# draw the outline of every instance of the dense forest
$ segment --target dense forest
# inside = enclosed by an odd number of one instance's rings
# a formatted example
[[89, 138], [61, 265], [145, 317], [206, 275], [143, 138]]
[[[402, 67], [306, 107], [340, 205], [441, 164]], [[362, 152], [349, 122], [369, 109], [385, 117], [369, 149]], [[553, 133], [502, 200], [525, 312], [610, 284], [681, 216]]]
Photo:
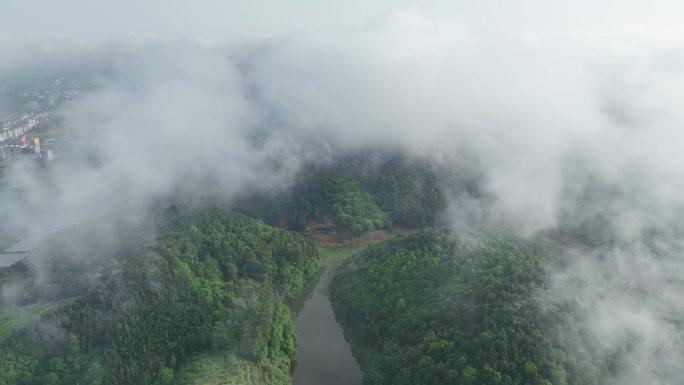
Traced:
[[320, 257], [312, 240], [305, 235], [272, 227], [252, 217], [277, 225], [286, 216], [291, 230], [304, 230], [309, 220], [333, 219], [342, 236], [356, 236], [370, 230], [394, 226], [420, 227], [434, 224], [447, 202], [433, 164], [403, 157], [383, 157], [374, 160], [352, 157], [332, 164], [304, 168], [290, 190], [271, 196], [255, 195], [237, 202], [231, 209], [208, 208], [192, 209], [183, 204], [162, 205], [153, 232], [118, 224], [101, 235], [96, 226], [82, 225], [58, 232], [43, 241], [35, 256], [0, 270], [0, 287], [3, 309], [0, 319], [0, 384], [189, 384], [224, 381], [240, 384], [289, 384], [288, 370], [295, 351], [293, 319], [284, 302], [296, 296], [318, 270]]
[[357, 154], [340, 159], [331, 164], [311, 165], [303, 170], [290, 190], [271, 196], [253, 196], [240, 200], [235, 209], [275, 225], [285, 216], [291, 229], [304, 230], [309, 220], [333, 219], [339, 231], [357, 235], [374, 229], [395, 226], [418, 228], [435, 224], [446, 207], [445, 187], [440, 180], [440, 170], [433, 164], [423, 160], [395, 155], [372, 158], [368, 155]]
[[592, 345], [576, 326], [574, 305], [543, 301], [550, 265], [563, 261], [530, 242], [499, 235], [471, 234], [466, 242], [449, 230], [430, 227], [439, 223], [449, 193], [478, 195], [472, 178], [452, 178], [433, 164], [403, 157], [350, 158], [330, 164], [311, 165], [303, 170], [289, 190], [245, 197], [228, 208], [210, 207], [194, 208], [174, 200], [154, 209], [152, 229], [121, 224], [81, 225], [57, 232], [44, 240], [31, 257], [0, 271], [0, 385], [75, 385], [290, 384], [290, 370], [296, 347], [292, 314], [285, 303], [298, 295], [319, 271], [319, 251], [306, 230], [310, 221], [333, 220], [339, 236], [348, 240], [374, 229], [401, 226], [414, 230], [363, 250], [340, 267], [331, 283], [330, 294], [337, 318], [351, 340], [353, 351], [362, 368], [365, 385], [497, 384], [510, 385], [596, 385], [620, 363], [620, 355], [599, 359], [572, 347]]
[[[48, 247], [56, 252], [52, 260], [38, 262], [26, 261], [0, 271], [3, 305], [0, 335], [0, 384], [153, 384], [193, 383], [207, 373], [196, 370], [218, 362], [228, 362], [220, 368], [239, 383], [289, 384], [289, 367], [295, 351], [294, 330], [290, 312], [283, 301], [292, 298], [317, 271], [319, 264], [318, 252], [310, 239], [268, 226], [257, 220], [219, 210], [202, 210], [191, 212], [168, 212], [153, 244], [135, 248], [123, 247], [105, 250], [97, 241], [95, 247], [69, 250], [77, 254], [59, 255], [60, 245]], [[90, 263], [98, 252], [107, 254], [108, 262], [96, 269]]]
[[540, 385], [599, 384], [610, 365], [572, 350], [573, 343], [582, 336], [573, 328], [571, 307], [563, 308], [540, 301], [545, 285], [544, 253], [539, 248], [525, 242], [494, 236], [475, 241], [462, 242], [448, 230], [431, 229], [405, 235], [368, 249], [345, 263], [338, 271], [331, 284], [331, 297], [338, 318], [350, 336], [355, 354], [360, 361], [364, 374], [364, 384], [373, 385], [454, 384], [536, 384]]

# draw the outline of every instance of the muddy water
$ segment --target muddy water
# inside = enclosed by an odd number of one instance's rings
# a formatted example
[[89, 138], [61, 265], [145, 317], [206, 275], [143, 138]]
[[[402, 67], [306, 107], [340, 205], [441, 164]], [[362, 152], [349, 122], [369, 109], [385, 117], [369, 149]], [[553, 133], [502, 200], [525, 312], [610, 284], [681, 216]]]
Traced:
[[304, 290], [303, 294], [291, 305], [295, 320], [297, 344], [296, 365], [294, 369], [292, 380], [294, 385], [362, 385], [362, 374], [356, 359], [352, 356], [350, 344], [345, 340], [342, 327], [336, 322], [332, 306], [327, 293], [327, 287], [337, 264], [329, 264], [322, 273], [320, 279], [313, 285]]

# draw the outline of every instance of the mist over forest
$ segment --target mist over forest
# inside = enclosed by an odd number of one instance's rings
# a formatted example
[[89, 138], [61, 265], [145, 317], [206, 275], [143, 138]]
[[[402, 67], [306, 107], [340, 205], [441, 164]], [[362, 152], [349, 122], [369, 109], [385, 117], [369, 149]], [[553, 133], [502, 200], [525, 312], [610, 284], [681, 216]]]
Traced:
[[673, 3], [603, 5], [592, 11], [562, 10], [534, 17], [538, 4], [530, 0], [509, 13], [464, 6], [463, 12], [436, 13], [403, 6], [368, 19], [315, 24], [276, 33], [57, 35], [0, 33], [0, 133], [37, 121], [24, 136], [40, 138], [44, 146], [21, 146], [18, 136], [1, 141], [0, 175], [0, 359], [0, 384], [299, 384], [297, 350], [303, 348], [294, 303], [322, 276], [332, 274], [324, 291], [366, 384], [678, 384], [684, 373], [684, 214], [682, 145], [684, 141], [684, 34], [667, 16]]

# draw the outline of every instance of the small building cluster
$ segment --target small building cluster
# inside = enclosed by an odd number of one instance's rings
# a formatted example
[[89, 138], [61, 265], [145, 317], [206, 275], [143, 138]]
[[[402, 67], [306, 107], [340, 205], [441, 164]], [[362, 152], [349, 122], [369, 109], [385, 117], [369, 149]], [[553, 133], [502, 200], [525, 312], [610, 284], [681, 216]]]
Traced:
[[40, 113], [24, 113], [19, 119], [13, 120], [7, 120], [2, 122], [2, 129], [0, 132], [0, 160], [4, 160], [9, 154], [14, 155], [15, 152], [33, 154], [39, 159], [52, 160], [52, 150], [42, 151], [41, 146], [40, 138], [37, 137], [29, 138], [26, 134], [38, 125], [42, 123], [46, 123], [49, 121], [47, 112]]
[[44, 111], [39, 113], [24, 113], [21, 118], [14, 120], [7, 120], [2, 122], [2, 131], [0, 131], [0, 142], [5, 142], [14, 138], [19, 138], [31, 130], [39, 124], [48, 122], [48, 114]]

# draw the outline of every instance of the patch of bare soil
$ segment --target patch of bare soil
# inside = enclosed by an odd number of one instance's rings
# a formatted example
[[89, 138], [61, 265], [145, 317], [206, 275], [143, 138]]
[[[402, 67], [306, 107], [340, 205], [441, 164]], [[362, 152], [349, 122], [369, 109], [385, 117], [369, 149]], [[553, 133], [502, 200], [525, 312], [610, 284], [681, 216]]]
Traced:
[[385, 229], [375, 230], [365, 234], [358, 238], [348, 238], [326, 233], [313, 233], [312, 236], [317, 246], [326, 247], [343, 247], [355, 244], [367, 245], [371, 244], [375, 244], [383, 242], [394, 235], [405, 233], [412, 231], [411, 229], [398, 227], [389, 230]]

